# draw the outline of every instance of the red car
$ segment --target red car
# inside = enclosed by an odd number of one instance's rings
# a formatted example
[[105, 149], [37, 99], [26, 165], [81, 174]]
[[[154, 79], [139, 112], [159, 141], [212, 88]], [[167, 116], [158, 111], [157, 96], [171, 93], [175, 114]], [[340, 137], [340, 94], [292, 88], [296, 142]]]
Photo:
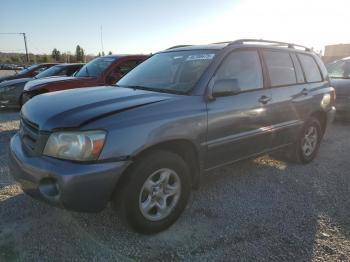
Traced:
[[30, 78], [35, 76], [41, 72], [57, 64], [58, 63], [44, 63], [40, 64], [36, 64], [24, 69], [17, 73], [18, 74], [2, 77], [0, 79], [0, 83], [4, 81], [12, 80], [22, 78]]
[[23, 101], [24, 103], [34, 96], [39, 94], [56, 91], [76, 88], [98, 86], [110, 85], [115, 83], [126, 74], [135, 67], [149, 57], [145, 55], [111, 55], [100, 57], [94, 59], [85, 65], [72, 77], [58, 77], [46, 79], [40, 79], [28, 82], [24, 87], [23, 96]]

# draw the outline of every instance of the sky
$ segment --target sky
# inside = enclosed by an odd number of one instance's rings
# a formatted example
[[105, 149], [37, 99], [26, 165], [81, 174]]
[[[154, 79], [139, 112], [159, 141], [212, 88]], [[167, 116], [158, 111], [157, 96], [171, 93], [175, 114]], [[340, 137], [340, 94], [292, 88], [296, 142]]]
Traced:
[[101, 25], [102, 29], [103, 48], [106, 53], [110, 51], [116, 54], [137, 53], [153, 53], [177, 44], [202, 44], [246, 38], [258, 38], [291, 42], [313, 47], [317, 50], [323, 50], [326, 44], [350, 43], [350, 0], [344, 0], [242, 0], [122, 0], [7, 0], [0, 0], [0, 47], [0, 52], [24, 52], [24, 43], [21, 35], [9, 35], [1, 33], [25, 32], [27, 36], [29, 52], [39, 54], [50, 53], [54, 47], [61, 51], [74, 53], [77, 44], [83, 47], [87, 54], [96, 54], [102, 50], [101, 39]]

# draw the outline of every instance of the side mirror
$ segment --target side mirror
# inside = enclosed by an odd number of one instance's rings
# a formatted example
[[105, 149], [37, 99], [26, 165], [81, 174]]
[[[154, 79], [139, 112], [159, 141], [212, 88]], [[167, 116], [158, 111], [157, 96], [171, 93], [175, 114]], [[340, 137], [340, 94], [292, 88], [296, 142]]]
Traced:
[[212, 96], [215, 97], [229, 96], [237, 94], [241, 92], [241, 90], [239, 87], [238, 80], [236, 79], [222, 79], [220, 80], [216, 80], [214, 83], [212, 91]]

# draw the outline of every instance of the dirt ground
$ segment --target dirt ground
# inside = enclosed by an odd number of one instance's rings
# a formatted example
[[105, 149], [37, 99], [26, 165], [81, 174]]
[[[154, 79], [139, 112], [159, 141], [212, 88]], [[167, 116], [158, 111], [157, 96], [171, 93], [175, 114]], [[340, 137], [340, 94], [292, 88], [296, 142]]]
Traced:
[[18, 112], [1, 111], [0, 119], [0, 261], [162, 261], [166, 260], [177, 261], [350, 261], [350, 135], [350, 124], [336, 122], [328, 130], [321, 147], [319, 155], [315, 161], [307, 165], [291, 164], [265, 156], [223, 168], [214, 172], [205, 178], [199, 190], [193, 192], [191, 199], [183, 215], [172, 227], [161, 233], [151, 236], [147, 236], [136, 234], [119, 221], [113, 210], [109, 207], [101, 213], [89, 214], [70, 212], [52, 207], [34, 200], [24, 194], [9, 174], [7, 153], [9, 140], [18, 127]]

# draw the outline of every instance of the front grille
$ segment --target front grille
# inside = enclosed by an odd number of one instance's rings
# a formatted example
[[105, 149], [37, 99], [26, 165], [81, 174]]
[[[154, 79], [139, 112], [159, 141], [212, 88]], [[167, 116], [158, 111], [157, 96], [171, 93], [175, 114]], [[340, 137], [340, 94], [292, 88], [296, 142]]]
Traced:
[[20, 134], [22, 142], [24, 148], [30, 155], [35, 156], [41, 155], [43, 151], [48, 137], [48, 133], [40, 132], [39, 127], [38, 125], [22, 117], [20, 123]]

